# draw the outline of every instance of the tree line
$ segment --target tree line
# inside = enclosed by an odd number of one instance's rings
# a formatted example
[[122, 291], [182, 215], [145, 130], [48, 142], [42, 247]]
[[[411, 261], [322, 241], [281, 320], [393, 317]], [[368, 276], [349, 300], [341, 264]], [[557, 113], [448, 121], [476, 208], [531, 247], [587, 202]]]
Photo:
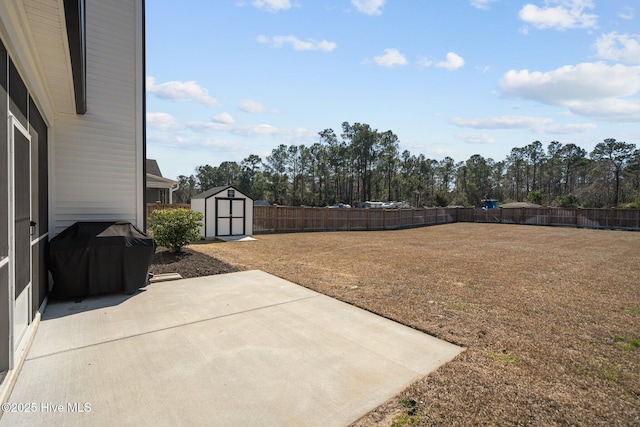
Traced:
[[173, 194], [177, 203], [189, 203], [192, 196], [216, 186], [231, 184], [255, 200], [266, 200], [273, 204], [286, 205], [326, 206], [341, 202], [354, 206], [363, 201], [405, 201], [415, 207], [430, 206], [482, 206], [482, 199], [496, 199], [502, 202], [525, 201], [545, 206], [576, 207], [640, 207], [640, 151], [635, 145], [610, 138], [598, 143], [590, 153], [576, 145], [552, 141], [545, 148], [539, 140], [522, 147], [513, 148], [504, 160], [499, 161], [476, 154], [461, 163], [448, 156], [440, 160], [429, 159], [422, 154], [415, 155], [406, 150], [399, 152], [399, 138], [390, 130], [381, 132], [367, 124], [343, 122], [339, 136], [332, 128], [319, 132], [319, 141], [311, 145], [279, 145], [264, 159], [252, 154], [240, 162], [225, 161], [216, 166], [204, 165], [196, 167], [195, 174], [177, 177], [181, 188]]

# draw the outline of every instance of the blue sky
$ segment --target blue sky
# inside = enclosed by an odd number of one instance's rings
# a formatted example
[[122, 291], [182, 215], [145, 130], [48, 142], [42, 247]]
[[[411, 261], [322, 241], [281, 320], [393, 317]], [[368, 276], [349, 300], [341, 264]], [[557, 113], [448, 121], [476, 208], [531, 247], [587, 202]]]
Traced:
[[521, 147], [539, 139], [545, 147], [551, 141], [576, 144], [589, 151], [607, 137], [640, 145], [640, 3], [636, 0], [288, 0], [147, 0], [147, 157], [157, 159], [164, 176], [191, 175], [199, 164], [216, 166], [224, 161], [239, 161], [254, 153], [264, 158], [279, 144], [311, 145], [319, 140], [317, 132], [332, 127], [339, 135], [342, 121], [367, 123], [381, 132], [391, 130], [399, 137], [400, 149], [438, 160], [450, 155], [457, 162], [467, 160], [473, 153], [503, 161], [513, 147]]

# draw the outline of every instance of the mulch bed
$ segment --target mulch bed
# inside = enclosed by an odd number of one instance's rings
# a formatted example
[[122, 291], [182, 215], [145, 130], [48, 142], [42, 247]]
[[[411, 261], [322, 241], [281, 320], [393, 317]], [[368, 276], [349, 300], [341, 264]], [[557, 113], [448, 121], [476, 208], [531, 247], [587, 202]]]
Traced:
[[238, 267], [234, 267], [224, 262], [200, 252], [194, 251], [188, 248], [184, 248], [181, 253], [173, 253], [162, 247], [158, 247], [154, 255], [150, 269], [150, 273], [156, 274], [171, 273], [178, 273], [184, 278], [189, 278], [228, 273], [240, 271]]

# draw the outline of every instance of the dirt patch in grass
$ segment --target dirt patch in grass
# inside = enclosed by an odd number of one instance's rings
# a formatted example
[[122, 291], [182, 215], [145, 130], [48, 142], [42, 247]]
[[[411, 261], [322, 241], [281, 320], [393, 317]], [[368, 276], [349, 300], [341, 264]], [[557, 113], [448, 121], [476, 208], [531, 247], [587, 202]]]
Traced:
[[[640, 323], [640, 233], [618, 231], [489, 224], [462, 223], [399, 231], [314, 233], [259, 235], [257, 242], [191, 245], [191, 251], [209, 255], [237, 269], [259, 269], [353, 304], [467, 348], [461, 355], [356, 422], [358, 426], [401, 424], [438, 425], [579, 425], [583, 426], [640, 425]], [[405, 402], [415, 402], [409, 409]]]

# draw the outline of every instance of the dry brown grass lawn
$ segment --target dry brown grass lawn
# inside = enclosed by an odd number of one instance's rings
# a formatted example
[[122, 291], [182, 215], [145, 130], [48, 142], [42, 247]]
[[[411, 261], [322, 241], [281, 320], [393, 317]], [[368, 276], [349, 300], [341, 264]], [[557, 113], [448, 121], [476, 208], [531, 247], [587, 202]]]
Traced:
[[[191, 245], [192, 249], [212, 256], [239, 269], [260, 269], [468, 348], [460, 356], [367, 415], [357, 425], [388, 425], [393, 421], [414, 421], [424, 425], [640, 425], [640, 233], [615, 231], [491, 224], [461, 223], [398, 231], [316, 233], [260, 235], [255, 243], [214, 243]], [[417, 402], [413, 409], [405, 406], [410, 400]]]

